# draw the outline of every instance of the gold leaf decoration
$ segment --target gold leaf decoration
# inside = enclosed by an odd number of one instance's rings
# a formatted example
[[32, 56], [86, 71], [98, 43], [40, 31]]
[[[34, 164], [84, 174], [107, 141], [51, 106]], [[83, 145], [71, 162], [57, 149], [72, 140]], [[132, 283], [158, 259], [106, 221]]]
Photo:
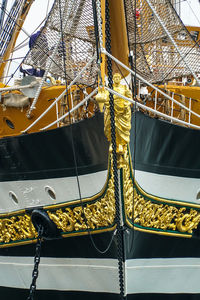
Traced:
[[[185, 233], [192, 234], [194, 229], [198, 229], [197, 228], [200, 222], [200, 212], [192, 208], [181, 207], [177, 207], [173, 205], [170, 205], [162, 203], [155, 203], [147, 199], [138, 193], [136, 189], [134, 189], [134, 224], [139, 225], [145, 228], [159, 229], [165, 231], [169, 230], [172, 231], [177, 231], [181, 233]], [[130, 198], [126, 203], [126, 213], [129, 220], [133, 220], [133, 203]]]
[[131, 216], [133, 212], [133, 180], [130, 175], [130, 167], [128, 151], [126, 151], [124, 155], [124, 159], [123, 176], [123, 193], [125, 209], [126, 214], [129, 219], [132, 219]]
[[[113, 175], [111, 170], [110, 177], [108, 181], [108, 186], [103, 196], [97, 200], [93, 200], [84, 201], [79, 201], [78, 205], [67, 204], [63, 207], [56, 205], [58, 209], [56, 210], [52, 207], [47, 211], [48, 215], [62, 232], [61, 233], [67, 233], [78, 232], [87, 231], [88, 229], [95, 230], [101, 230], [114, 226], [115, 218], [115, 209], [114, 190]], [[31, 215], [21, 211], [20, 215], [16, 215], [16, 213], [10, 214], [8, 216], [4, 216], [0, 218], [0, 247], [30, 242], [37, 238], [37, 233], [31, 221]]]
[[4, 218], [0, 219], [0, 243], [8, 243], [12, 241], [18, 241], [28, 239], [32, 239], [37, 237], [37, 234], [33, 225], [31, 221], [31, 217], [29, 215], [25, 214], [24, 215], [14, 216], [13, 216], [9, 218]]
[[52, 219], [59, 229], [60, 229], [64, 232], [82, 231], [89, 229], [98, 229], [102, 227], [107, 227], [113, 225], [114, 221], [115, 211], [114, 190], [113, 175], [112, 175], [109, 181], [108, 188], [104, 197], [97, 201], [91, 204], [84, 204], [80, 206], [72, 207], [68, 207], [57, 210], [53, 212], [51, 211], [47, 211], [48, 215]]
[[161, 202], [156, 202], [149, 199], [144, 195], [139, 193], [136, 188], [133, 187], [134, 182], [131, 176], [129, 160], [130, 158], [127, 151], [124, 155], [123, 180], [123, 193], [126, 217], [129, 222], [128, 223], [136, 226], [138, 225], [146, 229], [158, 229], [160, 234], [165, 233], [168, 231], [182, 234], [187, 233], [185, 234], [191, 235], [198, 226], [200, 222], [200, 211], [197, 209], [177, 205], [177, 202], [171, 205], [165, 203], [165, 199]]

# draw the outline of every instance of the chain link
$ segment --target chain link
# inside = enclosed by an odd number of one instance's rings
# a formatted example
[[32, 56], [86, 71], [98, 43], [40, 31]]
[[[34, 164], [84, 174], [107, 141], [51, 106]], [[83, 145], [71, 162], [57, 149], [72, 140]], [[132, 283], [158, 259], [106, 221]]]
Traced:
[[[115, 218], [117, 226], [117, 234], [116, 232], [117, 240], [117, 248], [118, 266], [119, 278], [120, 296], [122, 300], [126, 298], [125, 294], [124, 273], [124, 258], [123, 235], [123, 227], [121, 224], [120, 206], [119, 191], [119, 185], [118, 174], [117, 161], [116, 144], [115, 121], [114, 101], [113, 94], [110, 93], [109, 98], [110, 111], [111, 133], [111, 137], [113, 160], [114, 185], [115, 187], [115, 200], [116, 214]], [[106, 24], [105, 28], [106, 34], [106, 49], [111, 55], [111, 42], [110, 25], [109, 2], [106, 0]], [[110, 57], [108, 55], [107, 60], [108, 82], [109, 89], [113, 89], [113, 85], [112, 62]]]
[[28, 300], [33, 300], [36, 288], [36, 281], [38, 277], [39, 272], [38, 270], [40, 261], [41, 249], [42, 237], [44, 229], [42, 226], [43, 225], [40, 225], [38, 231], [38, 236], [36, 246], [34, 261], [34, 268], [32, 274], [32, 282], [30, 286], [29, 295], [27, 299]]

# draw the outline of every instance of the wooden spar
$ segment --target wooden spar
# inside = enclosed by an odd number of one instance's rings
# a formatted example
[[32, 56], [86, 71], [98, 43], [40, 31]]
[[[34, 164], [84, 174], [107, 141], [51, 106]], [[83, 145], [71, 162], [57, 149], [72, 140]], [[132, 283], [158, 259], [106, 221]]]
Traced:
[[[126, 23], [125, 14], [124, 1], [122, 0], [108, 0], [109, 1], [110, 15], [110, 23], [111, 45], [111, 49], [112, 55], [122, 62], [124, 64], [129, 67], [128, 58], [129, 54], [128, 41]], [[122, 72], [123, 76], [127, 76], [129, 72], [120, 66], [117, 67], [113, 62], [113, 74], [117, 72], [120, 73], [120, 71]], [[101, 2], [105, 2], [105, 0], [104, 1]]]
[[17, 39], [23, 25], [27, 15], [34, 0], [27, 0], [24, 4], [23, 8], [21, 9], [21, 13], [19, 14], [17, 22], [16, 22], [14, 30], [11, 38], [5, 53], [2, 59], [0, 66], [0, 78], [2, 78], [5, 70], [6, 64], [7, 66], [7, 61], [11, 54], [15, 46], [16, 42]]

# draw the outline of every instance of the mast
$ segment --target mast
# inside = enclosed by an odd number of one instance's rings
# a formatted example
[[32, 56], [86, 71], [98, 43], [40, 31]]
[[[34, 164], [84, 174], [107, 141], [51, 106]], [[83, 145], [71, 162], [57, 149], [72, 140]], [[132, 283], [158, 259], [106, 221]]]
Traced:
[[[122, 0], [109, 0], [110, 18], [110, 25], [111, 45], [111, 49], [112, 55], [126, 65], [129, 66], [128, 59], [129, 54], [128, 41], [126, 23], [125, 14], [124, 1]], [[120, 66], [119, 65], [119, 69], [114, 63], [113, 66], [113, 74], [117, 72], [122, 72], [123, 76], [127, 76], [128, 72]], [[105, 8], [105, 0], [101, 0], [101, 6]], [[105, 15], [102, 15], [103, 23], [104, 25], [105, 21]]]
[[13, 5], [9, 15], [7, 18], [6, 23], [1, 33], [0, 40], [0, 58], [1, 62], [0, 69], [0, 78], [2, 78], [7, 64], [7, 61], [15, 46], [16, 42], [17, 39], [25, 20], [31, 6], [34, 1], [35, 0], [28, 0], [22, 1], [16, 0]]
[[2, 30], [3, 25], [5, 14], [5, 13], [7, 5], [7, 0], [3, 0], [2, 3], [1, 7], [0, 20], [0, 33]]

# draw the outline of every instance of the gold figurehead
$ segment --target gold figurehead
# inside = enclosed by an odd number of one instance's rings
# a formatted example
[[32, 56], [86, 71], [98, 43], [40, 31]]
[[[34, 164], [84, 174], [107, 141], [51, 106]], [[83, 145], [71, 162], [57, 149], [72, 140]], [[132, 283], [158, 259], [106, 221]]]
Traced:
[[[117, 95], [114, 95], [114, 102], [115, 122], [116, 138], [117, 154], [122, 154], [126, 153], [127, 145], [129, 142], [130, 137], [131, 121], [131, 111], [130, 102], [122, 98]], [[102, 103], [105, 107], [104, 116], [104, 132], [109, 142], [111, 142], [111, 132], [110, 115], [109, 92], [105, 90], [99, 92], [95, 98], [100, 105], [100, 109], [102, 109]], [[119, 73], [115, 73], [113, 77], [113, 90], [120, 94], [120, 95], [125, 96], [131, 99], [131, 93], [127, 86], [121, 84], [121, 76]]]

